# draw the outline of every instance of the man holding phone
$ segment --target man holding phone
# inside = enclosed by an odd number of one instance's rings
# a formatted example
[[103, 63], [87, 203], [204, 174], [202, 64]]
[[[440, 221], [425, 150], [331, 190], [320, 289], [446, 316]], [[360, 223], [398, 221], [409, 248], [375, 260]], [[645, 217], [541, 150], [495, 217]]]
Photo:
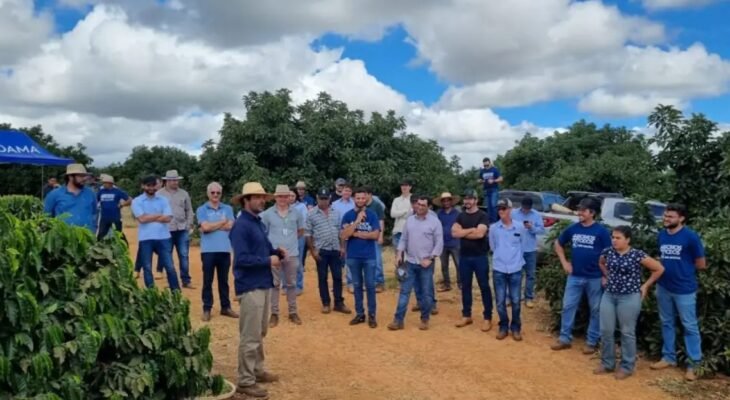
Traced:
[[525, 306], [532, 309], [535, 305], [534, 301], [535, 293], [537, 250], [538, 246], [537, 235], [541, 235], [545, 233], [544, 223], [540, 214], [533, 209], [533, 200], [530, 198], [523, 198], [521, 202], [521, 207], [517, 209], [512, 210], [512, 220], [525, 228], [526, 232], [523, 242], [522, 241], [525, 264], [523, 269], [526, 276], [526, 280], [524, 292]]
[[342, 230], [340, 236], [342, 249], [346, 248], [347, 265], [351, 270], [354, 289], [356, 315], [349, 325], [356, 325], [366, 322], [363, 304], [363, 280], [367, 292], [368, 314], [367, 323], [372, 328], [377, 328], [376, 315], [376, 297], [375, 284], [376, 262], [376, 245], [381, 233], [380, 221], [377, 215], [367, 208], [368, 196], [368, 190], [364, 188], [358, 188], [354, 191], [355, 199], [355, 208], [344, 215], [341, 225]]

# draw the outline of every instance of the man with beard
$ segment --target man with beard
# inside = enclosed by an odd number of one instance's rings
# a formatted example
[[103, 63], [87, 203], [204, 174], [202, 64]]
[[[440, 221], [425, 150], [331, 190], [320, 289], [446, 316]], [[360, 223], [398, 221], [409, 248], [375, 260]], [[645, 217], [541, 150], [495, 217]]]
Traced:
[[375, 284], [376, 262], [376, 243], [381, 235], [380, 221], [375, 213], [367, 208], [368, 190], [364, 188], [357, 188], [355, 192], [355, 209], [346, 213], [342, 220], [340, 237], [343, 248], [346, 242], [346, 250], [347, 264], [351, 271], [354, 285], [354, 291], [356, 315], [349, 325], [356, 325], [366, 322], [363, 304], [363, 279], [367, 290], [368, 324], [371, 328], [377, 328], [376, 315], [376, 297]]
[[460, 239], [459, 258], [459, 276], [461, 280], [462, 294], [462, 319], [455, 325], [458, 329], [472, 324], [472, 282], [475, 275], [479, 286], [484, 310], [483, 314], [484, 320], [481, 329], [484, 333], [492, 329], [492, 296], [489, 284], [489, 269], [487, 255], [488, 251], [487, 232], [489, 223], [487, 215], [477, 207], [478, 197], [476, 190], [467, 188], [463, 196], [464, 211], [460, 213], [452, 227], [452, 233], [453, 237]]
[[173, 212], [173, 218], [169, 224], [172, 246], [170, 249], [171, 255], [170, 259], [172, 260], [172, 256], [173, 246], [177, 253], [178, 258], [180, 265], [180, 276], [183, 284], [183, 288], [194, 289], [191, 283], [191, 278], [189, 274], [189, 248], [190, 238], [189, 236], [192, 232], [194, 220], [194, 214], [190, 197], [188, 193], [179, 187], [179, 182], [184, 178], [178, 175], [177, 170], [169, 170], [163, 178], [165, 182], [165, 187], [157, 193], [168, 199], [171, 208]]
[[113, 225], [117, 231], [121, 233], [125, 241], [122, 229], [121, 210], [122, 208], [131, 204], [131, 200], [126, 192], [118, 188], [114, 184], [114, 179], [111, 175], [102, 174], [100, 179], [103, 186], [97, 193], [97, 199], [99, 203], [100, 212], [99, 227], [99, 231], [97, 237], [100, 240], [107, 235]]
[[384, 269], [382, 255], [382, 246], [384, 239], [384, 230], [385, 226], [384, 222], [385, 216], [385, 207], [380, 199], [373, 195], [373, 190], [371, 186], [365, 186], [365, 190], [367, 191], [367, 209], [373, 212], [377, 217], [379, 221], [379, 230], [380, 234], [376, 242], [376, 274], [375, 272], [376, 293], [380, 293], [384, 291], [385, 287], [385, 282]]
[[287, 251], [281, 248], [275, 249], [269, 240], [263, 223], [259, 215], [263, 212], [265, 204], [271, 197], [258, 182], [248, 182], [243, 187], [242, 194], [237, 196], [231, 201], [235, 204], [241, 204], [243, 210], [234, 224], [229, 236], [233, 250], [233, 268], [235, 292], [240, 305], [237, 392], [255, 398], [268, 398], [268, 391], [258, 384], [277, 382], [279, 378], [264, 369], [264, 354], [263, 339], [267, 333], [271, 294], [274, 284], [272, 269], [279, 268], [282, 260], [288, 257]]
[[147, 176], [142, 181], [143, 193], [132, 201], [132, 211], [139, 227], [138, 237], [139, 241], [138, 250], [138, 259], [144, 272], [144, 278], [145, 286], [149, 288], [154, 287], [154, 280], [151, 269], [153, 253], [157, 254], [160, 264], [165, 268], [170, 290], [179, 290], [178, 276], [172, 264], [170, 246], [171, 248], [171, 236], [167, 225], [172, 219], [172, 212], [168, 200], [164, 197], [156, 195], [156, 176]]
[[53, 217], [58, 217], [66, 214], [63, 218], [67, 224], [86, 228], [96, 234], [97, 222], [97, 207], [96, 196], [92, 189], [86, 187], [86, 182], [89, 176], [84, 166], [80, 164], [68, 164], [65, 176], [65, 185], [49, 193], [44, 202], [44, 209], [46, 213]]
[[458, 258], [460, 241], [452, 236], [451, 231], [454, 224], [460, 212], [454, 208], [454, 204], [459, 202], [460, 198], [448, 192], [443, 192], [440, 197], [434, 199], [434, 203], [440, 208], [437, 215], [443, 227], [444, 247], [440, 259], [443, 281], [438, 290], [440, 292], [451, 291], [451, 281], [449, 269], [449, 258], [453, 260], [455, 267], [457, 284], [460, 288], [459, 269]]
[[663, 346], [661, 360], [650, 367], [657, 370], [676, 366], [677, 362], [675, 342], [675, 324], [677, 313], [683, 327], [688, 366], [685, 376], [686, 380], [693, 381], [697, 379], [696, 369], [702, 360], [701, 339], [696, 312], [697, 307], [696, 298], [698, 287], [696, 272], [707, 269], [703, 244], [697, 233], [685, 226], [688, 211], [682, 204], [668, 204], [663, 217], [664, 230], [659, 233], [658, 242], [661, 255], [661, 263], [665, 269], [664, 274], [659, 278], [656, 293], [662, 329]]
[[[610, 232], [599, 223], [595, 221], [596, 216], [600, 214], [600, 207], [595, 199], [585, 198], [579, 204], [578, 221], [564, 230], [554, 244], [555, 251], [559, 258], [565, 272], [568, 276], [565, 288], [561, 320], [560, 337], [557, 343], [550, 347], [557, 351], [571, 348], [573, 324], [576, 312], [584, 293], [587, 295], [590, 311], [590, 318], [586, 342], [583, 353], [587, 355], [595, 353], [597, 344], [600, 337], [599, 317], [600, 303], [603, 291], [602, 286], [602, 273], [599, 266], [599, 259], [603, 250], [612, 245]], [[571, 262], [566, 259], [564, 247], [571, 242]]]

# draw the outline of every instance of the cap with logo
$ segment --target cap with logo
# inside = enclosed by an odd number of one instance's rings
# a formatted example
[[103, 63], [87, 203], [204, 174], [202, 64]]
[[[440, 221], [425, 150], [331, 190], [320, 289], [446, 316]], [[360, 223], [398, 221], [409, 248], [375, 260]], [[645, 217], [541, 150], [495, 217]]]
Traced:
[[343, 178], [338, 178], [337, 180], [336, 178], [335, 185], [337, 186], [344, 185], [348, 182]]
[[505, 199], [501, 199], [497, 201], [496, 208], [499, 209], [511, 209], [512, 207], [512, 201], [506, 198]]
[[325, 187], [321, 187], [317, 192], [317, 198], [325, 199], [329, 199], [331, 197], [331, 193], [330, 190]]
[[473, 198], [478, 199], [478, 194], [476, 190], [474, 189], [466, 189], [464, 192], [462, 197], [466, 199], [467, 198]]

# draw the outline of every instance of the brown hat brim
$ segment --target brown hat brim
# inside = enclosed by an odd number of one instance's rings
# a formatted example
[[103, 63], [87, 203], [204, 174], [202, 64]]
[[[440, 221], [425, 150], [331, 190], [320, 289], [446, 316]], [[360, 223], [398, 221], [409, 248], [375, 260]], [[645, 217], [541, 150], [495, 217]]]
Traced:
[[239, 205], [243, 207], [243, 201], [246, 196], [264, 196], [266, 201], [271, 201], [275, 197], [271, 194], [249, 194], [245, 195], [241, 194], [238, 194], [233, 197], [231, 201], [231, 204], [235, 205]]
[[[432, 200], [432, 203], [438, 207], [442, 207], [442, 199], [447, 198], [449, 197], [437, 197]], [[454, 204], [460, 202], [461, 200], [460, 196], [456, 195], [452, 195], [451, 197], [452, 201]]]

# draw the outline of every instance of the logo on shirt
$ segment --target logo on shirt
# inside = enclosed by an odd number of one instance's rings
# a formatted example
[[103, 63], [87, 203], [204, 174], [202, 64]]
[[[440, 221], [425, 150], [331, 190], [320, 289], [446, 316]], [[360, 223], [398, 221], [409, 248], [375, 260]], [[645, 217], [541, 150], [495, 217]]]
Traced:
[[482, 178], [485, 180], [492, 179], [494, 175], [494, 173], [492, 172], [486, 172], [482, 174]]
[[579, 234], [574, 234], [572, 240], [573, 248], [582, 248], [593, 249], [595, 240], [596, 240], [596, 236], [591, 235]]
[[671, 260], [681, 260], [682, 245], [673, 245], [667, 244], [660, 246], [661, 258]]
[[365, 221], [359, 224], [356, 229], [358, 231], [370, 232], [373, 230], [371, 225], [370, 223]]
[[102, 194], [100, 197], [100, 201], [105, 202], [114, 201], [116, 196], [115, 195], [115, 194], [110, 193], [108, 194]]

